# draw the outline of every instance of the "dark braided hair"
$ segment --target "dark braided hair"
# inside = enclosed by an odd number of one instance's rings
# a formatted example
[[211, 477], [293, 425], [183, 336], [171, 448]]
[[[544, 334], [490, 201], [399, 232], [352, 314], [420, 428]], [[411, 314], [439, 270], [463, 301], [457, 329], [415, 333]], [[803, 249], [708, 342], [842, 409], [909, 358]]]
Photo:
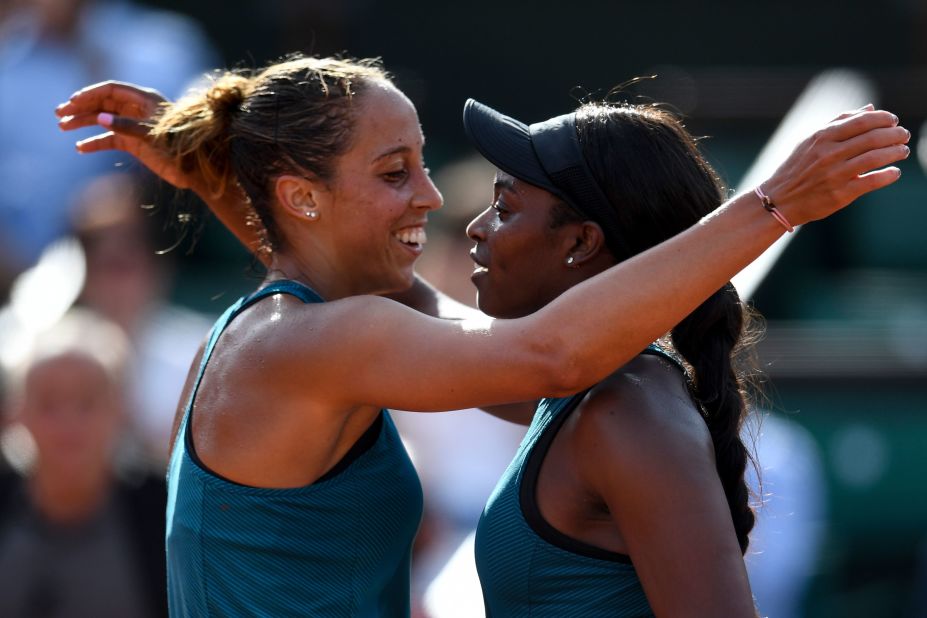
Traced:
[[[619, 105], [592, 103], [578, 108], [576, 122], [579, 139], [593, 175], [617, 212], [621, 237], [609, 245], [626, 248], [626, 254], [613, 256], [620, 262], [660, 243], [695, 224], [724, 201], [725, 190], [716, 173], [698, 150], [696, 142], [674, 115], [657, 106]], [[745, 346], [749, 312], [729, 282], [705, 301], [671, 331], [670, 345], [688, 366], [690, 392], [705, 419], [713, 441], [717, 470], [727, 498], [741, 550], [746, 551], [755, 519], [744, 474], [751, 457], [741, 438], [741, 429], [747, 410], [745, 386], [739, 366], [741, 348]], [[563, 204], [554, 212], [554, 222], [570, 220], [561, 210], [570, 208]]]

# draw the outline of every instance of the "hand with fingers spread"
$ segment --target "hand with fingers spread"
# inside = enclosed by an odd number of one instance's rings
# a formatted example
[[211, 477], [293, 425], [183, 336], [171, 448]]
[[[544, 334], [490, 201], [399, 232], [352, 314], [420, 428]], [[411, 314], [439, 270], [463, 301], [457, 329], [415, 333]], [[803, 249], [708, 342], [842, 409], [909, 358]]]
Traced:
[[94, 125], [102, 126], [109, 131], [77, 142], [77, 150], [82, 153], [91, 153], [109, 150], [120, 150], [131, 154], [158, 176], [180, 189], [191, 189], [201, 194], [206, 184], [192, 171], [182, 170], [178, 162], [153, 146], [149, 135], [155, 116], [168, 100], [156, 90], [118, 81], [105, 81], [81, 89], [56, 108], [55, 112], [59, 119], [59, 127], [63, 130], [71, 130]]
[[797, 225], [824, 218], [849, 204], [862, 195], [891, 184], [900, 177], [900, 170], [890, 165], [906, 158], [910, 152], [907, 144], [911, 132], [898, 124], [898, 118], [894, 114], [868, 106], [842, 114], [798, 144], [789, 157], [762, 186], [762, 190], [792, 224]]
[[108, 150], [120, 150], [131, 154], [155, 174], [175, 187], [194, 191], [249, 250], [255, 252], [259, 259], [266, 261], [267, 255], [261, 249], [264, 233], [256, 223], [246, 197], [235, 183], [228, 183], [218, 191], [203, 174], [200, 166], [184, 165], [183, 159], [163, 149], [151, 135], [160, 113], [169, 108], [170, 102], [156, 90], [118, 81], [105, 81], [81, 89], [55, 109], [61, 130], [72, 130], [98, 124], [109, 131], [77, 142], [77, 148], [80, 153], [93, 153]]

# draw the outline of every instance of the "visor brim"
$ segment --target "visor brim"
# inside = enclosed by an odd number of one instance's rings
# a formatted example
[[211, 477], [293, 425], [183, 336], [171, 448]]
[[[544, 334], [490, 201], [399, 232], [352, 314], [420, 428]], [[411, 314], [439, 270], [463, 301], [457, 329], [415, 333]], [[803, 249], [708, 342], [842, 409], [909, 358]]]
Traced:
[[463, 118], [465, 131], [471, 142], [481, 155], [500, 170], [514, 177], [547, 190], [559, 196], [562, 192], [548, 177], [536, 155], [532, 144], [528, 126], [493, 109], [473, 99], [468, 99], [464, 105]]

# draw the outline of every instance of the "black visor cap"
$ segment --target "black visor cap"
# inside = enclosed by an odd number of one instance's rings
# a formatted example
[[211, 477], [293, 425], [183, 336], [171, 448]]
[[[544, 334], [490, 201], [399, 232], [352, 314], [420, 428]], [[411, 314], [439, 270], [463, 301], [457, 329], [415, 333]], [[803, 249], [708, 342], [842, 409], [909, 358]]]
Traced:
[[528, 125], [505, 115], [473, 99], [468, 99], [464, 106], [463, 117], [465, 132], [472, 143], [482, 156], [499, 169], [514, 177], [540, 187], [568, 201], [572, 201], [550, 178], [546, 173], [534, 150]]

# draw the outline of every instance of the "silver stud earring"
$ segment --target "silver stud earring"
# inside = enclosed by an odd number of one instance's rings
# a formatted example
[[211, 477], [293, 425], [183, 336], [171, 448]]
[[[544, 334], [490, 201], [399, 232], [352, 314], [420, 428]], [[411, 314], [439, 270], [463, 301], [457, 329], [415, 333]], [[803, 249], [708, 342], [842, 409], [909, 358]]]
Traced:
[[319, 215], [318, 211], [307, 210], [306, 212], [305, 210], [305, 215], [311, 220], [315, 220], [317, 219]]
[[566, 260], [566, 264], [572, 266], [574, 263], [574, 258], [573, 256], [569, 256]]

